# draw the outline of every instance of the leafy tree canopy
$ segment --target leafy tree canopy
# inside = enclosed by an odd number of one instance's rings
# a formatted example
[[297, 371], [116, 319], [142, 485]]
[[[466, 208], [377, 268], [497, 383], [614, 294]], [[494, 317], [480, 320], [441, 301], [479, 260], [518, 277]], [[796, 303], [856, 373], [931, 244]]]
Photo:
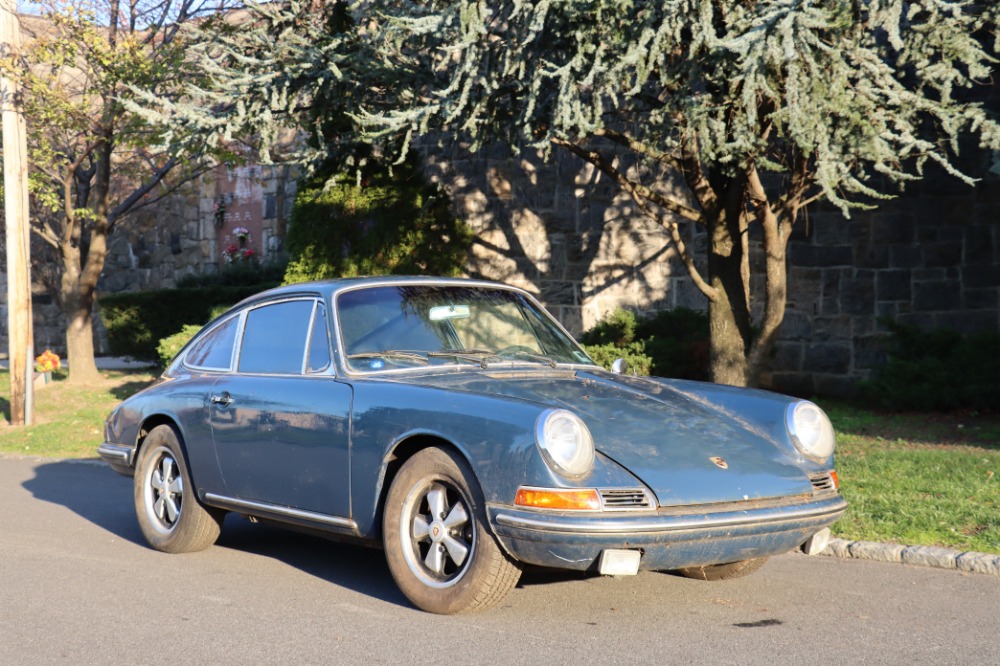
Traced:
[[[328, 3], [324, 6], [293, 0], [286, 5], [252, 9], [254, 29], [205, 39], [204, 53], [220, 56], [212, 73], [211, 114], [177, 111], [177, 122], [200, 125], [223, 136], [252, 136], [265, 148], [279, 127], [304, 127], [311, 142], [299, 156], [316, 162], [364, 139], [395, 155], [404, 155], [411, 135], [450, 135], [478, 145], [501, 141], [515, 149], [566, 150], [594, 166], [635, 200], [636, 209], [664, 225], [690, 276], [709, 302], [712, 377], [727, 384], [755, 383], [785, 314], [787, 242], [803, 206], [826, 199], [845, 213], [892, 195], [932, 163], [968, 183], [974, 179], [956, 165], [961, 139], [970, 135], [984, 148], [1000, 149], [1000, 125], [973, 95], [991, 81], [997, 60], [999, 7], [995, 3], [960, 0], [532, 0]], [[750, 225], [759, 226], [764, 260], [759, 319], [751, 317]], [[708, 233], [707, 256], [699, 258], [685, 245], [679, 224], [699, 224]], [[675, 194], [656, 186], [665, 169], [681, 174], [689, 191]]]
[[55, 294], [68, 322], [66, 332], [71, 381], [90, 381], [98, 376], [94, 362], [92, 315], [97, 283], [104, 268], [109, 234], [127, 217], [169, 195], [182, 183], [200, 174], [211, 161], [202, 135], [178, 130], [167, 136], [126, 107], [136, 88], [165, 101], [180, 93], [179, 81], [197, 83], [200, 73], [186, 57], [180, 28], [201, 14], [225, 5], [197, 0], [97, 0], [45, 0], [38, 3], [39, 16], [21, 16], [23, 46], [19, 55], [0, 60], [0, 67], [19, 87], [18, 103], [27, 120], [29, 181], [32, 231], [39, 240], [35, 275]]

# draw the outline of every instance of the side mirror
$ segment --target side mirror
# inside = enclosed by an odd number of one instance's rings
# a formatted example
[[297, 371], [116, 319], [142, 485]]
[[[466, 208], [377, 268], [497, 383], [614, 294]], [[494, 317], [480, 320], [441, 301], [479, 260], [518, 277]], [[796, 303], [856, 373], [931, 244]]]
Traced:
[[611, 371], [616, 374], [624, 374], [627, 372], [628, 366], [626, 359], [622, 358], [617, 358], [612, 364]]

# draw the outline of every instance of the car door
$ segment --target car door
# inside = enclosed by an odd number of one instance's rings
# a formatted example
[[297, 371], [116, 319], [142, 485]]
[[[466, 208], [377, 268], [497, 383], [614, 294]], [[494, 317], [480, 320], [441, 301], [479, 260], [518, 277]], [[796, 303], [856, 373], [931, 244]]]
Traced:
[[246, 314], [238, 348], [236, 371], [218, 378], [211, 391], [210, 405], [213, 440], [219, 467], [228, 494], [235, 499], [347, 518], [350, 514], [349, 479], [351, 386], [338, 381], [333, 374], [326, 309], [317, 298], [295, 298], [253, 307]]

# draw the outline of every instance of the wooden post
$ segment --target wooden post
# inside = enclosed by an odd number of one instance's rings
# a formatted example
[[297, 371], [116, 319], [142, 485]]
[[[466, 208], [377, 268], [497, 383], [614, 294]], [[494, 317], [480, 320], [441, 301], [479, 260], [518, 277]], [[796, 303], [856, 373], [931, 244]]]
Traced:
[[[0, 75], [0, 121], [3, 127], [4, 209], [5, 213], [8, 302], [8, 332], [11, 391], [11, 425], [32, 425], [33, 345], [31, 301], [26, 133], [24, 117], [21, 113], [16, 82]], [[3, 59], [18, 59], [20, 52], [20, 33], [15, 0], [0, 0], [0, 44]]]

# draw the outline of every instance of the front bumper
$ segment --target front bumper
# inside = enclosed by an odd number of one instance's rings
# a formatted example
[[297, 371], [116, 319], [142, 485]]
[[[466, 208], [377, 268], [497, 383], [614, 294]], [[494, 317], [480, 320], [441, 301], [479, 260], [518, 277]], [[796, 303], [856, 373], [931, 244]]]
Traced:
[[804, 497], [788, 499], [758, 500], [692, 507], [668, 507], [646, 512], [596, 513], [551, 512], [523, 509], [506, 505], [489, 505], [487, 509], [491, 525], [504, 548], [516, 559], [525, 563], [568, 569], [587, 570], [594, 568], [601, 552], [607, 549], [641, 550], [640, 569], [666, 570], [692, 566], [718, 564], [781, 554], [795, 549], [814, 534], [836, 521], [847, 508], [846, 501], [838, 494], [819, 498]]
[[124, 446], [108, 442], [104, 442], [98, 447], [97, 451], [103, 461], [109, 464], [114, 471], [126, 476], [133, 476], [134, 472], [133, 461], [135, 451], [135, 447], [129, 446]]

